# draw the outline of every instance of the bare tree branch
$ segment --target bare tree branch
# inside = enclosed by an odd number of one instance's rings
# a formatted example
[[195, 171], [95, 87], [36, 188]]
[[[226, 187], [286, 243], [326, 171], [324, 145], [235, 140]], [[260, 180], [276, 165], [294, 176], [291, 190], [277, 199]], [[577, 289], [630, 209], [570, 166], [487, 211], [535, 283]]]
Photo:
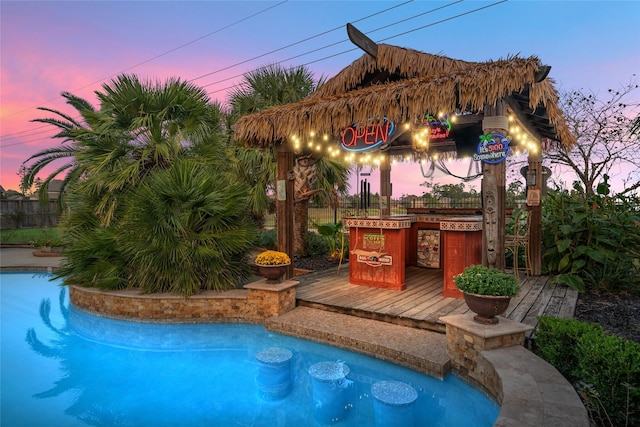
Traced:
[[568, 123], [578, 142], [575, 146], [568, 149], [561, 145], [546, 153], [544, 162], [570, 169], [575, 175], [586, 193], [593, 193], [599, 182], [603, 180], [605, 175], [614, 176], [627, 175], [622, 177], [626, 187], [618, 194], [628, 194], [640, 188], [640, 116], [638, 112], [640, 101], [631, 99], [639, 87], [634, 76], [629, 83], [618, 90], [608, 89], [608, 99], [600, 98], [591, 91], [578, 90], [562, 94], [561, 105]]

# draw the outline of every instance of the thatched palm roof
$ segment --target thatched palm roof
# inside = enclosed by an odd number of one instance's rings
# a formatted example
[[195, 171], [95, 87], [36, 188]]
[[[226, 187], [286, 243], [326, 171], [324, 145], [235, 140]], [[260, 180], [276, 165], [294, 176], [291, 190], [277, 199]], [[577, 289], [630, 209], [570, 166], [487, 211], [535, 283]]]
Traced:
[[235, 138], [249, 145], [264, 147], [278, 143], [285, 143], [293, 135], [306, 135], [313, 131], [338, 137], [343, 129], [355, 123], [365, 123], [371, 117], [386, 117], [398, 123], [422, 118], [425, 113], [451, 112], [463, 110], [481, 115], [486, 105], [495, 105], [498, 100], [505, 99], [512, 110], [517, 113], [523, 126], [545, 143], [575, 144], [575, 139], [568, 128], [558, 104], [558, 95], [550, 78], [537, 82], [543, 66], [537, 57], [521, 58], [516, 57], [486, 62], [468, 62], [394, 46], [379, 44], [377, 58], [365, 54], [328, 81], [310, 96], [299, 102], [271, 108], [265, 111], [242, 117], [235, 126]]

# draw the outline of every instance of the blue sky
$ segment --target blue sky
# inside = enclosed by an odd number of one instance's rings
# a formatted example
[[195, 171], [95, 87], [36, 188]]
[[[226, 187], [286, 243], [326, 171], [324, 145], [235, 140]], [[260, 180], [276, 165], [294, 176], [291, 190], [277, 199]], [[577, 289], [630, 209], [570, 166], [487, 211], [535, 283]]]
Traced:
[[[484, 61], [518, 55], [524, 57], [534, 55], [552, 67], [549, 77], [555, 80], [558, 90], [587, 89], [599, 94], [627, 83], [640, 69], [640, 1], [395, 1], [79, 1], [0, 1], [0, 139], [1, 185], [6, 188], [17, 188], [19, 165], [35, 152], [58, 144], [51, 136], [54, 130], [29, 121], [44, 115], [35, 108], [41, 106], [68, 111], [59, 94], [68, 90], [95, 103], [94, 93], [105, 80], [123, 72], [134, 73], [153, 80], [176, 76], [204, 87], [212, 97], [225, 104], [228, 92], [244, 72], [277, 62], [287, 66], [305, 65], [317, 76], [331, 77], [363, 54], [347, 40], [345, 25], [349, 21], [375, 41], [471, 61]], [[393, 170], [394, 196], [422, 193], [424, 180], [414, 165], [404, 165], [402, 170]], [[374, 189], [378, 182], [372, 177]]]

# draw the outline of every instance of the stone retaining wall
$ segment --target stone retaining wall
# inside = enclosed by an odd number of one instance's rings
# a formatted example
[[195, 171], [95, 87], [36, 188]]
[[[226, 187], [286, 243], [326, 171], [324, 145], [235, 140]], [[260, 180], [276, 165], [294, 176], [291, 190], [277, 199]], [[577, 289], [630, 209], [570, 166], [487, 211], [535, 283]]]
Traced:
[[105, 291], [77, 286], [69, 286], [70, 301], [76, 308], [106, 317], [151, 322], [180, 323], [215, 322], [234, 322], [263, 323], [266, 318], [282, 314], [295, 308], [295, 286], [298, 282], [290, 280], [277, 284], [266, 284], [264, 279], [246, 285], [241, 289], [220, 292], [208, 291], [186, 298], [180, 295], [170, 294], [142, 294], [137, 290]]
[[475, 385], [485, 390], [501, 404], [501, 411], [493, 427], [536, 427], [543, 426], [590, 427], [587, 411], [573, 386], [552, 366], [523, 347], [525, 333], [533, 327], [503, 318], [495, 325], [483, 325], [475, 323], [472, 315], [455, 315], [441, 318], [446, 324], [447, 350], [454, 370]]

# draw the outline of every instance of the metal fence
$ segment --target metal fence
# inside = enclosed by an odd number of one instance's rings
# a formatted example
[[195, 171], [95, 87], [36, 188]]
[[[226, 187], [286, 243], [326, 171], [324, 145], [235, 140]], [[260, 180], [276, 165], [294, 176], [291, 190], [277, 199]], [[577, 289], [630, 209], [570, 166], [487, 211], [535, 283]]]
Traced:
[[[318, 225], [341, 222], [346, 217], [367, 216], [371, 217], [380, 216], [380, 204], [378, 196], [371, 196], [371, 199], [365, 200], [358, 195], [341, 198], [337, 207], [323, 206], [313, 202], [309, 204], [309, 229], [314, 229]], [[435, 210], [446, 209], [481, 209], [481, 200], [480, 196], [473, 198], [440, 200], [436, 201], [425, 198], [411, 196], [390, 200], [390, 211], [391, 215], [404, 215], [408, 213], [407, 209], [431, 209]], [[271, 214], [266, 217], [266, 227], [271, 229], [275, 224], [275, 215]]]
[[[58, 223], [59, 211], [58, 202], [50, 201], [48, 205], [42, 206], [38, 200], [0, 200], [0, 229], [55, 227]], [[341, 197], [337, 207], [323, 206], [313, 202], [309, 206], [309, 229], [315, 229], [317, 225], [341, 222], [345, 217], [366, 216], [380, 216], [380, 198], [376, 195], [369, 196], [366, 200], [358, 195]], [[407, 214], [407, 209], [423, 208], [428, 209], [442, 209], [481, 208], [481, 197], [473, 198], [436, 200], [414, 196], [391, 199], [390, 210], [392, 215], [402, 215]], [[265, 226], [271, 229], [275, 224], [275, 214], [266, 215]]]

